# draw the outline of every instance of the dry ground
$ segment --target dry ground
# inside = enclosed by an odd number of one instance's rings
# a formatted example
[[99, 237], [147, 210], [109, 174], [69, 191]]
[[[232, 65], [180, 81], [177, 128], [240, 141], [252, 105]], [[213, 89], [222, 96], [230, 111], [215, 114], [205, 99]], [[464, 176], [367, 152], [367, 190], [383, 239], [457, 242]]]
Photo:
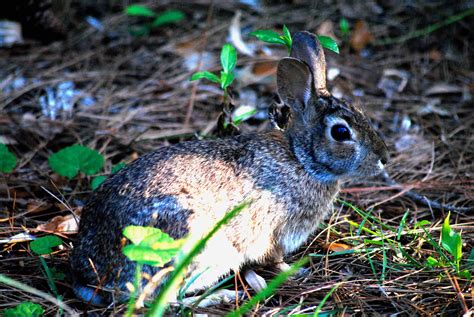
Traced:
[[[456, 275], [452, 269], [428, 268], [424, 264], [428, 255], [438, 256], [422, 230], [410, 231], [419, 220], [428, 220], [427, 230], [437, 242], [441, 224], [449, 210], [435, 209], [402, 195], [411, 188], [430, 199], [458, 206], [473, 206], [474, 188], [474, 126], [472, 48], [472, 1], [454, 5], [440, 1], [427, 4], [412, 2], [405, 7], [396, 3], [347, 5], [328, 1], [309, 4], [299, 1], [253, 7], [236, 2], [200, 1], [185, 4], [180, 1], [162, 1], [152, 5], [158, 12], [170, 7], [183, 10], [187, 17], [183, 23], [160, 28], [148, 36], [137, 38], [128, 35], [127, 27], [132, 21], [123, 15], [121, 5], [105, 3], [94, 7], [73, 2], [70, 8], [62, 13], [68, 20], [66, 38], [46, 45], [29, 39], [22, 45], [0, 49], [0, 143], [6, 143], [20, 161], [13, 174], [0, 175], [0, 240], [26, 232], [36, 237], [46, 234], [36, 228], [57, 216], [66, 216], [80, 209], [90, 193], [90, 178], [83, 176], [70, 180], [56, 176], [48, 166], [47, 157], [65, 146], [78, 143], [97, 149], [107, 157], [107, 173], [113, 164], [129, 161], [160, 146], [192, 138], [199, 133], [213, 133], [223, 95], [216, 87], [203, 81], [192, 83], [188, 80], [193, 71], [186, 64], [195, 56], [202, 69], [217, 70], [219, 48], [227, 41], [232, 18], [240, 9], [242, 33], [246, 42], [271, 51], [271, 55], [245, 56], [239, 52], [238, 79], [232, 88], [236, 105], [256, 104], [264, 110], [274, 101], [274, 62], [286, 54], [284, 48], [267, 46], [246, 35], [253, 29], [281, 29], [283, 22], [293, 31], [333, 32], [340, 41], [341, 54], [326, 53], [329, 68], [339, 70], [340, 75], [328, 83], [332, 92], [362, 105], [382, 133], [391, 151], [388, 173], [402, 186], [389, 185], [380, 178], [364, 179], [346, 185], [341, 198], [364, 210], [371, 210], [369, 221], [344, 205], [337, 205], [334, 214], [311, 241], [288, 261], [293, 261], [305, 255], [312, 255], [308, 276], [286, 282], [274, 296], [253, 311], [257, 314], [311, 313], [336, 283], [341, 283], [323, 308], [338, 315], [373, 315], [393, 313], [397, 316], [416, 315], [442, 315], [459, 316], [474, 305], [472, 282]], [[28, 242], [3, 243], [0, 255], [0, 273], [48, 292], [48, 287], [37, 257], [30, 252]], [[73, 111], [61, 112], [54, 121], [42, 113], [39, 101], [46, 91], [68, 80], [79, 90]], [[58, 308], [45, 300], [14, 288], [0, 285], [0, 310], [26, 300], [40, 302], [49, 314], [57, 314]], [[451, 220], [456, 231], [462, 231], [464, 253], [462, 263], [466, 263], [474, 241], [474, 217], [472, 213], [452, 213]], [[78, 310], [107, 314], [124, 312], [123, 304], [108, 310], [84, 305], [73, 297], [68, 277], [57, 283], [66, 305]], [[60, 232], [65, 244], [48, 261], [49, 265], [67, 273], [67, 260], [74, 234]], [[354, 224], [362, 224], [370, 230], [395, 240], [393, 231], [379, 223], [397, 228], [407, 210], [406, 226], [395, 245], [378, 245], [365, 240], [381, 240], [377, 235], [357, 228]], [[471, 16], [428, 33], [427, 28], [469, 9]], [[260, 117], [243, 124], [242, 131], [270, 128], [262, 110]], [[337, 24], [344, 15], [358, 39], [344, 39]], [[235, 308], [235, 303], [194, 311], [222, 314]], [[89, 14], [102, 21], [103, 31], [97, 30], [84, 21]], [[355, 26], [360, 19], [369, 25], [369, 34]], [[13, 82], [24, 77], [25, 82], [14, 89]], [[340, 255], [332, 253], [345, 248], [353, 251]], [[92, 105], [84, 105], [83, 96], [91, 97]], [[414, 261], [410, 261], [400, 251], [404, 250]], [[383, 44], [388, 37], [393, 43]]]

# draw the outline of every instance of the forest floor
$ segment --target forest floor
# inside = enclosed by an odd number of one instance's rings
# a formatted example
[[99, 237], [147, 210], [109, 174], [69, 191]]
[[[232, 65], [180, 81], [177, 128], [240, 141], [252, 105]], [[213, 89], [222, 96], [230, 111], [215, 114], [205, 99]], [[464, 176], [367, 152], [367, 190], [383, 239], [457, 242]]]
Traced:
[[[291, 263], [305, 256], [311, 257], [306, 276], [289, 280], [271, 297], [252, 310], [256, 315], [313, 314], [319, 303], [336, 286], [322, 308], [326, 315], [423, 315], [471, 316], [474, 299], [472, 283], [463, 270], [474, 272], [474, 212], [451, 212], [450, 220], [453, 231], [462, 233], [462, 256], [458, 271], [449, 252], [438, 245], [442, 226], [450, 210], [429, 205], [429, 200], [460, 207], [474, 207], [474, 84], [472, 31], [474, 27], [472, 2], [413, 2], [404, 8], [396, 3], [383, 5], [370, 1], [350, 5], [327, 1], [306, 6], [303, 2], [254, 6], [243, 2], [198, 1], [185, 4], [180, 1], [155, 2], [150, 6], [158, 13], [170, 8], [182, 10], [187, 18], [176, 24], [163, 26], [142, 37], [130, 36], [130, 27], [141, 23], [140, 19], [125, 16], [121, 6], [111, 1], [95, 7], [74, 3], [58, 15], [70, 22], [64, 24], [64, 38], [48, 44], [27, 37], [23, 44], [0, 48], [0, 143], [6, 144], [19, 161], [12, 174], [0, 174], [0, 273], [47, 293], [51, 293], [38, 256], [30, 251], [29, 240], [48, 234], [60, 235], [64, 242], [51, 256], [45, 257], [48, 266], [66, 275], [63, 279], [57, 276], [56, 285], [64, 303], [73, 311], [103, 314], [123, 314], [127, 305], [102, 308], [82, 303], [73, 296], [67, 262], [77, 227], [74, 219], [90, 194], [92, 177], [83, 175], [70, 179], [56, 175], [47, 164], [49, 155], [73, 144], [81, 144], [97, 150], [107, 158], [102, 175], [109, 175], [114, 164], [129, 162], [143, 154], [181, 141], [215, 134], [223, 96], [217, 85], [204, 81], [188, 81], [196, 70], [219, 71], [219, 51], [226, 41], [240, 46], [235, 83], [231, 86], [235, 107], [249, 106], [257, 110], [256, 115], [239, 126], [243, 133], [271, 128], [266, 109], [275, 101], [275, 63], [287, 54], [286, 48], [261, 42], [247, 34], [256, 29], [281, 30], [284, 23], [292, 32], [304, 30], [337, 38], [341, 53], [326, 52], [329, 90], [335, 95], [362, 106], [387, 143], [391, 153], [387, 171], [399, 185], [388, 183], [380, 177], [362, 179], [345, 184], [333, 214], [303, 248], [286, 260]], [[50, 316], [61, 310], [43, 297], [2, 283], [0, 290], [0, 311], [26, 301], [39, 302]], [[192, 308], [195, 313], [223, 314], [235, 310], [236, 302], [205, 308]], [[426, 198], [424, 202], [405, 195], [411, 189]], [[344, 35], [339, 25], [344, 16], [351, 28]], [[274, 275], [270, 267], [258, 270], [269, 280]], [[427, 265], [429, 256], [440, 261], [437, 265]], [[234, 290], [232, 278], [226, 285]], [[239, 298], [240, 305], [249, 299]], [[235, 34], [242, 35], [242, 43]]]

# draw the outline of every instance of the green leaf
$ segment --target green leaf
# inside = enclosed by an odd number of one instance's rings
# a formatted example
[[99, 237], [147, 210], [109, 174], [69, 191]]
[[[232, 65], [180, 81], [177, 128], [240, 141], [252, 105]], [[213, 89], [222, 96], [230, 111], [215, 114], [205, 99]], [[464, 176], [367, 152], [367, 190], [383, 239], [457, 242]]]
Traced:
[[196, 256], [205, 246], [208, 240], [218, 231], [220, 227], [226, 224], [236, 215], [249, 205], [249, 202], [244, 202], [225, 214], [225, 216], [217, 222], [213, 228], [203, 237], [194, 244], [189, 251], [183, 250], [178, 254], [177, 259], [174, 265], [174, 270], [169, 277], [166, 284], [161, 288], [159, 293], [155, 299], [148, 313], [151, 316], [162, 316], [171, 298], [176, 298], [177, 292], [185, 273], [185, 271], [188, 266]]
[[184, 19], [185, 15], [182, 11], [178, 10], [168, 10], [158, 15], [160, 16], [156, 17], [152, 23], [153, 28], [154, 27], [159, 27], [163, 25], [178, 22]]
[[15, 167], [17, 163], [17, 160], [14, 154], [10, 152], [7, 146], [3, 144], [0, 144], [0, 173], [11, 173]]
[[131, 260], [144, 265], [150, 265], [160, 267], [162, 267], [169, 262], [176, 256], [180, 249], [181, 248], [170, 248], [155, 250], [148, 246], [142, 245], [126, 245], [122, 250], [125, 256], [126, 256]]
[[162, 234], [162, 237], [163, 241], [170, 241], [169, 239], [173, 240], [170, 236], [160, 230], [160, 229], [152, 227], [136, 226], [127, 226], [123, 231], [123, 235], [128, 239], [135, 245], [139, 245], [143, 239], [144, 240], [147, 237], [157, 234]]
[[112, 173], [113, 174], [117, 173], [119, 170], [126, 166], [126, 163], [121, 162], [112, 167], [111, 171]]
[[250, 118], [257, 113], [257, 109], [250, 109], [250, 110], [246, 112], [232, 118], [234, 124], [237, 126], [242, 122], [245, 121]]
[[250, 35], [255, 36], [260, 40], [269, 43], [286, 45], [285, 41], [281, 38], [279, 34], [272, 30], [256, 30], [258, 31], [251, 32]]
[[128, 226], [123, 231], [124, 236], [128, 238], [134, 244], [123, 247], [123, 252], [130, 260], [138, 262], [140, 264], [144, 264], [156, 266], [163, 266], [171, 260], [179, 251], [184, 241], [183, 239], [175, 240], [168, 235], [157, 228], [152, 227]]
[[458, 264], [462, 256], [462, 242], [461, 235], [453, 230], [452, 229], [449, 222], [450, 218], [450, 212], [444, 221], [442, 228], [441, 239], [442, 244], [443, 248], [449, 252], [453, 257], [456, 263]]
[[275, 278], [270, 281], [266, 288], [260, 291], [252, 297], [249, 301], [245, 303], [238, 309], [226, 315], [228, 317], [232, 317], [245, 316], [248, 311], [252, 309], [256, 304], [265, 299], [274, 293], [278, 287], [290, 278], [293, 274], [297, 273], [300, 268], [308, 262], [308, 258], [306, 257], [297, 262], [291, 266], [288, 270], [280, 272]]
[[41, 237], [34, 240], [30, 243], [30, 247], [33, 252], [39, 255], [49, 254], [53, 252], [52, 248], [60, 245], [64, 242], [60, 238], [54, 235], [46, 235], [48, 236]]
[[34, 303], [27, 301], [26, 301], [19, 304], [13, 308], [6, 309], [4, 310], [2, 315], [5, 317], [38, 317], [43, 315], [45, 311], [44, 310], [39, 304]]
[[222, 49], [221, 52], [220, 58], [222, 67], [224, 72], [229, 73], [231, 73], [234, 69], [236, 65], [237, 57], [237, 53], [235, 48], [230, 44], [225, 44]]
[[440, 265], [440, 264], [438, 260], [430, 256], [429, 256], [426, 261], [426, 264], [430, 267], [439, 267]]
[[94, 177], [91, 183], [91, 186], [92, 190], [96, 190], [107, 178], [107, 176], [101, 175], [100, 176]]
[[337, 44], [335, 40], [330, 37], [324, 36], [319, 35], [318, 38], [320, 42], [323, 47], [328, 49], [338, 54], [339, 54], [339, 49]]
[[468, 280], [468, 281], [472, 280], [472, 275], [469, 271], [469, 270], [466, 269], [464, 270], [460, 272], [459, 271], [459, 276], [464, 278]]
[[214, 74], [207, 71], [201, 71], [203, 72], [198, 72], [193, 74], [190, 80], [193, 81], [199, 79], [207, 79], [211, 81], [216, 83], [220, 83], [221, 82], [218, 76]]
[[125, 13], [130, 16], [138, 16], [151, 17], [155, 17], [156, 15], [156, 13], [152, 10], [145, 6], [141, 5], [130, 5], [125, 9]]
[[287, 28], [285, 24], [283, 27], [283, 36], [281, 36], [281, 37], [285, 43], [286, 47], [287, 45], [288, 52], [290, 55], [292, 44], [292, 39], [291, 34], [288, 28]]
[[221, 79], [220, 77], [221, 84], [221, 88], [224, 89], [224, 90], [228, 88], [235, 78], [234, 74], [232, 73], [227, 73], [223, 71], [221, 71]]
[[415, 222], [414, 229], [421, 228], [423, 227], [431, 224], [431, 222], [427, 220], [422, 220], [420, 221], [416, 223]]
[[80, 145], [72, 145], [74, 146], [67, 147], [51, 155], [48, 159], [49, 165], [53, 171], [59, 174], [59, 175], [71, 178], [75, 177], [79, 171], [80, 171], [87, 175], [91, 175], [96, 173], [104, 166], [104, 159], [102, 155], [96, 151]]
[[347, 20], [344, 17], [340, 19], [339, 24], [339, 25], [341, 32], [344, 36], [348, 36], [349, 34], [349, 24]]

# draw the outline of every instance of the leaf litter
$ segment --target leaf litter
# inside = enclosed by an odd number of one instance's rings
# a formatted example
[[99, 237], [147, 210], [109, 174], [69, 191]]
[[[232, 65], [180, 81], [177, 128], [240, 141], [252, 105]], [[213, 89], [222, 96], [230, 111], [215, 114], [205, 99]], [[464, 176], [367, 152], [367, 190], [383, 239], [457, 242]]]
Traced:
[[[436, 256], [436, 250], [427, 242], [428, 236], [417, 224], [424, 219], [427, 232], [438, 242], [448, 210], [433, 210], [400, 193], [412, 187], [427, 198], [460, 206], [470, 206], [474, 200], [473, 173], [474, 152], [472, 99], [466, 97], [472, 94], [472, 52], [467, 35], [470, 29], [465, 20], [444, 27], [424, 36], [387, 46], [373, 45], [375, 40], [400, 37], [414, 29], [425, 27], [463, 10], [463, 5], [415, 3], [411, 9], [389, 4], [382, 6], [370, 2], [353, 5], [326, 3], [317, 7], [296, 2], [293, 6], [260, 4], [259, 10], [245, 4], [214, 2], [213, 7], [197, 4], [167, 6], [149, 2], [156, 13], [174, 9], [184, 10], [187, 23], [163, 27], [147, 36], [131, 38], [123, 11], [105, 6], [91, 20], [81, 4], [74, 4], [72, 12], [79, 23], [68, 35], [68, 40], [45, 45], [27, 38], [23, 44], [0, 49], [0, 140], [5, 140], [18, 161], [11, 174], [0, 174], [0, 239], [3, 247], [0, 256], [0, 272], [46, 292], [47, 284], [36, 258], [26, 252], [27, 242], [47, 232], [61, 234], [64, 247], [45, 260], [60, 271], [67, 272], [67, 259], [77, 222], [70, 209], [78, 211], [91, 193], [90, 179], [96, 175], [80, 175], [69, 180], [56, 176], [48, 166], [48, 156], [78, 142], [99, 151], [113, 164], [130, 161], [159, 147], [190, 139], [201, 132], [213, 134], [223, 95], [209, 86], [200, 83], [192, 96], [188, 79], [194, 71], [218, 69], [220, 49], [228, 37], [244, 51], [254, 52], [254, 58], [239, 54], [236, 80], [231, 87], [239, 115], [274, 104], [274, 74], [277, 60], [287, 55], [286, 48], [266, 45], [249, 36], [247, 30], [269, 29], [281, 30], [283, 23], [291, 30], [307, 29], [314, 32], [322, 25], [339, 39], [340, 54], [327, 53], [328, 69], [332, 69], [329, 87], [343, 98], [363, 106], [384, 137], [391, 152], [387, 170], [399, 185], [386, 184], [381, 178], [357, 180], [344, 185], [341, 197], [369, 214], [362, 214], [341, 203], [336, 204], [334, 213], [304, 247], [286, 260], [293, 262], [308, 254], [316, 255], [307, 266], [309, 274], [286, 281], [271, 299], [254, 308], [254, 314], [291, 313], [313, 313], [334, 285], [339, 285], [325, 303], [323, 310], [356, 314], [462, 315], [466, 304], [472, 303], [471, 282], [449, 270], [419, 266], [430, 256]], [[450, 221], [453, 229], [461, 233], [465, 248], [461, 264], [466, 263], [474, 242], [474, 218], [472, 213], [452, 214]], [[38, 297], [5, 286], [0, 302], [5, 308]], [[69, 279], [57, 285], [65, 300], [79, 312], [87, 308], [73, 296]], [[258, 131], [270, 127], [270, 121], [249, 119], [239, 125], [243, 132]], [[234, 303], [194, 309], [195, 313], [223, 314], [236, 308]], [[125, 312], [126, 306], [118, 304], [113, 309], [89, 307], [88, 313], [107, 314]], [[348, 19], [351, 38], [345, 39], [336, 26], [341, 18]], [[259, 272], [268, 279], [275, 275], [270, 268], [262, 268]], [[59, 313], [59, 308], [46, 303], [50, 314]], [[400, 240], [393, 242], [397, 234], [388, 227], [399, 228]], [[80, 98], [91, 97], [89, 105], [81, 105]], [[242, 13], [236, 22], [237, 9]], [[187, 112], [191, 118], [185, 126]], [[377, 87], [383, 77], [386, 82]], [[208, 33], [207, 41], [200, 40]]]

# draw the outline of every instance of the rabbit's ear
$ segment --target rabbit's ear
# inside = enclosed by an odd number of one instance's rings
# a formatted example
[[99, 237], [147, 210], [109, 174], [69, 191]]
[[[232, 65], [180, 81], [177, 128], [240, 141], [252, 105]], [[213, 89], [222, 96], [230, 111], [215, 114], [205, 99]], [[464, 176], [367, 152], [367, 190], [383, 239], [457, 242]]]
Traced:
[[303, 62], [297, 59], [288, 57], [289, 58], [284, 58], [279, 62], [277, 72], [277, 79], [278, 93], [284, 103], [298, 113], [302, 113], [312, 93], [313, 79], [309, 67]]
[[314, 81], [314, 86], [316, 94], [325, 96], [329, 95], [326, 85], [326, 63], [323, 49], [317, 37], [313, 34], [306, 31], [294, 33], [290, 57], [298, 59], [306, 63], [310, 68]]

